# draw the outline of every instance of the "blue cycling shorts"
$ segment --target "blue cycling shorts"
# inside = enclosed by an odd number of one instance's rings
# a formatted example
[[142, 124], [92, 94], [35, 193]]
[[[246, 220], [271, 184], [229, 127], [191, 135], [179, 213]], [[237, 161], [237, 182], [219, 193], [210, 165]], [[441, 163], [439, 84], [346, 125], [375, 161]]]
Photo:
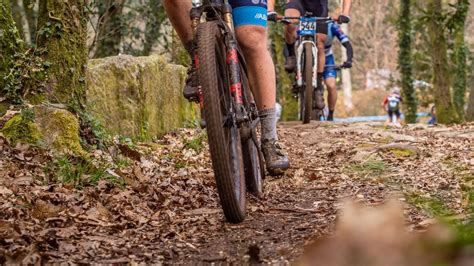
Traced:
[[[330, 69], [325, 70], [323, 74], [324, 81], [325, 80], [329, 78], [337, 78], [337, 70], [333, 68], [328, 68]], [[335, 65], [335, 61], [334, 56], [333, 54], [326, 56], [326, 65]]]
[[230, 0], [229, 2], [233, 9], [233, 13], [234, 27], [237, 28], [241, 26], [248, 25], [253, 25], [267, 27], [267, 0]]

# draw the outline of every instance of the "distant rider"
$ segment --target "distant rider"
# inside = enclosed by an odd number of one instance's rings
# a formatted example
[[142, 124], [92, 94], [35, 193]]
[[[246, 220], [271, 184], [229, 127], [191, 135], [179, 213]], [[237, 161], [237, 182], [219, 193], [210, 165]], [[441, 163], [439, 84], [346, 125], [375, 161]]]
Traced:
[[394, 89], [393, 89], [392, 93], [385, 97], [384, 101], [382, 102], [382, 106], [387, 112], [388, 113], [387, 124], [391, 124], [393, 115], [395, 115], [397, 119], [397, 124], [401, 124], [401, 105], [403, 102], [402, 98], [400, 94], [400, 89], [396, 88]]
[[[287, 0], [284, 15], [288, 17], [299, 17], [304, 16], [308, 11], [312, 16], [321, 17], [328, 17], [329, 9], [328, 0]], [[325, 56], [324, 48], [326, 40], [327, 28], [324, 21], [317, 24], [317, 35], [316, 33], [318, 51], [317, 88], [315, 92], [316, 107], [320, 109], [324, 108], [323, 85], [323, 75], [326, 57]], [[285, 40], [287, 49], [289, 53], [288, 57], [286, 57], [285, 68], [288, 72], [293, 72], [296, 67], [295, 44], [297, 37], [297, 26], [293, 24], [285, 25]], [[343, 0], [341, 15], [338, 16], [337, 23], [350, 23], [350, 11], [352, 0]], [[275, 11], [275, 0], [268, 0], [268, 21], [276, 21], [278, 15]]]
[[334, 38], [336, 37], [346, 49], [347, 59], [348, 60], [341, 65], [342, 68], [352, 68], [353, 50], [350, 40], [348, 36], [344, 34], [341, 28], [337, 23], [332, 22], [328, 24], [328, 32], [327, 39], [325, 45], [326, 63], [326, 67], [323, 75], [328, 92], [328, 104], [329, 112], [327, 117], [327, 121], [333, 121], [334, 112], [336, 105], [337, 100], [336, 81], [337, 75], [337, 71], [335, 67], [335, 61], [333, 52], [332, 47]]

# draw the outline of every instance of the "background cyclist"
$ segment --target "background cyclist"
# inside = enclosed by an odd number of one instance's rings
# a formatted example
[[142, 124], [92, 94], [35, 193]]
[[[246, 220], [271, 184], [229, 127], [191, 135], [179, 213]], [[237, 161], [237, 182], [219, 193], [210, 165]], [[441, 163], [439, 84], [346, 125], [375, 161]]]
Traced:
[[[290, 17], [299, 17], [309, 12], [314, 16], [321, 17], [327, 17], [329, 13], [328, 0], [287, 0], [284, 15]], [[324, 46], [328, 29], [325, 23], [318, 23], [317, 28], [318, 65], [318, 75], [317, 82], [318, 90], [316, 90], [316, 105], [318, 109], [323, 109], [325, 105], [322, 91], [323, 75], [325, 63], [325, 57]], [[295, 44], [297, 37], [297, 26], [294, 24], [285, 25], [285, 41], [289, 54], [285, 62], [285, 69], [290, 72], [294, 71], [296, 67]], [[350, 9], [352, 0], [343, 0], [342, 11], [338, 18], [338, 23], [350, 23]], [[275, 5], [275, 0], [268, 0], [268, 19], [272, 21], [276, 21], [277, 14], [274, 9]]]
[[333, 52], [332, 47], [334, 38], [337, 38], [346, 49], [347, 57], [347, 61], [340, 66], [343, 68], [352, 68], [353, 49], [350, 41], [348, 36], [343, 32], [341, 28], [337, 23], [332, 22], [328, 24], [328, 30], [327, 39], [325, 45], [326, 67], [323, 75], [326, 86], [328, 90], [328, 106], [329, 112], [327, 117], [327, 121], [333, 121], [335, 106], [336, 108], [337, 96], [338, 98], [337, 91], [336, 81], [337, 75], [337, 71], [335, 67], [335, 61]]
[[[275, 110], [276, 94], [276, 82], [274, 65], [270, 54], [267, 48], [267, 5], [266, 0], [231, 0], [228, 2], [232, 5], [235, 30], [238, 41], [246, 60], [249, 73], [249, 79], [258, 108], [261, 121], [262, 135], [261, 133], [262, 149], [266, 162], [267, 170], [272, 174], [280, 174], [285, 170], [289, 168], [289, 160], [278, 143], [278, 139], [276, 127], [276, 114]], [[192, 5], [192, 0], [164, 0], [164, 6], [167, 14], [172, 24], [190, 56], [194, 59], [193, 31], [191, 27], [190, 12]], [[189, 72], [185, 88], [183, 93], [187, 99], [191, 99], [195, 98], [197, 94], [197, 79], [195, 69], [192, 67]]]
[[388, 117], [386, 123], [389, 124], [392, 122], [393, 115], [395, 115], [397, 119], [396, 124], [401, 124], [401, 105], [403, 101], [401, 96], [400, 93], [400, 89], [398, 88], [393, 88], [392, 93], [385, 97], [382, 103], [382, 107], [387, 111]]

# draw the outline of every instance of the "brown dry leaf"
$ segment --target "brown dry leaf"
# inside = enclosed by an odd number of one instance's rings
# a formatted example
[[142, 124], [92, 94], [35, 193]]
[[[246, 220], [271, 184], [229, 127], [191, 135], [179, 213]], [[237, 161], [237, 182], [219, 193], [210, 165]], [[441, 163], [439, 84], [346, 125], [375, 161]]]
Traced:
[[62, 210], [62, 206], [57, 206], [47, 201], [45, 201], [38, 199], [40, 200], [37, 200], [32, 208], [32, 212], [31, 215], [37, 219], [41, 220], [45, 220], [48, 218], [57, 217], [58, 215]]
[[[185, 143], [197, 138], [200, 131], [192, 129], [177, 130], [157, 139], [154, 145], [136, 143], [141, 157], [131, 165], [118, 167], [112, 164], [118, 151], [95, 151], [90, 154], [94, 162], [106, 161], [109, 174], [127, 181], [125, 186], [118, 186], [107, 179], [99, 180], [97, 185], [87, 185], [79, 190], [73, 185], [61, 184], [44, 172], [44, 167], [54, 158], [46, 151], [41, 151], [27, 145], [12, 147], [0, 137], [0, 186], [14, 193], [0, 194], [0, 219], [9, 223], [2, 232], [9, 235], [11, 227], [21, 236], [0, 242], [0, 260], [7, 254], [18, 254], [16, 264], [21, 264], [24, 258], [34, 263], [49, 263], [56, 264], [86, 261], [91, 264], [105, 262], [148, 264], [201, 264], [207, 260], [219, 259], [226, 264], [249, 264], [248, 250], [259, 247], [258, 259], [267, 264], [289, 264], [299, 256], [308, 239], [317, 236], [320, 241], [338, 241], [332, 249], [344, 254], [356, 250], [356, 259], [365, 258], [383, 248], [394, 244], [393, 251], [386, 252], [388, 259], [407, 250], [413, 251], [404, 257], [410, 259], [418, 252], [416, 243], [431, 243], [449, 241], [450, 233], [424, 224], [433, 217], [411, 204], [407, 195], [398, 195], [400, 191], [430, 199], [438, 199], [457, 215], [470, 213], [466, 209], [471, 203], [463, 191], [473, 185], [461, 179], [473, 172], [472, 140], [466, 137], [474, 128], [474, 124], [450, 127], [438, 126], [436, 133], [430, 127], [386, 129], [374, 123], [335, 124], [327, 123], [312, 123], [308, 125], [285, 123], [279, 126], [279, 132], [289, 154], [292, 167], [283, 179], [266, 178], [263, 198], [247, 197], [247, 217], [244, 223], [236, 225], [226, 223], [222, 212], [206, 143], [200, 153], [185, 148]], [[392, 193], [405, 200], [405, 216], [390, 210], [370, 212], [359, 206], [340, 217], [336, 233], [334, 227], [340, 206], [339, 199], [343, 197], [358, 197], [363, 206], [378, 206]], [[419, 155], [401, 160], [389, 153], [373, 153], [374, 148], [394, 142], [398, 144], [408, 143], [419, 151]], [[55, 209], [50, 206], [65, 208], [67, 212], [46, 211], [48, 218], [38, 221], [37, 209]], [[353, 160], [360, 151], [369, 151], [374, 157], [359, 154], [364, 164], [357, 163]], [[421, 235], [410, 233], [406, 227], [427, 231]], [[390, 235], [397, 235], [395, 241], [383, 241]], [[466, 217], [456, 216], [460, 223], [466, 221]], [[363, 227], [378, 228], [383, 224], [385, 228], [370, 230]], [[407, 244], [403, 249], [397, 249], [401, 244]], [[376, 247], [370, 242], [380, 241]]]
[[151, 179], [148, 176], [144, 175], [141, 169], [138, 165], [135, 165], [133, 169], [133, 171], [135, 175], [138, 179], [140, 182], [144, 183], [149, 181]]

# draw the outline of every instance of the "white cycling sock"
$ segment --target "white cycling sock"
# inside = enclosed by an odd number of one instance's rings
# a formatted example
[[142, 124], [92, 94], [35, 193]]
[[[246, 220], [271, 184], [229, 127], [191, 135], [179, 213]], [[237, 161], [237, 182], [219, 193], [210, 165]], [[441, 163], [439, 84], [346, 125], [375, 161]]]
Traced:
[[276, 109], [274, 108], [270, 108], [270, 109], [259, 110], [259, 114], [261, 125], [261, 138], [262, 142], [270, 140], [278, 140], [278, 138], [276, 128], [277, 119], [276, 118]]

